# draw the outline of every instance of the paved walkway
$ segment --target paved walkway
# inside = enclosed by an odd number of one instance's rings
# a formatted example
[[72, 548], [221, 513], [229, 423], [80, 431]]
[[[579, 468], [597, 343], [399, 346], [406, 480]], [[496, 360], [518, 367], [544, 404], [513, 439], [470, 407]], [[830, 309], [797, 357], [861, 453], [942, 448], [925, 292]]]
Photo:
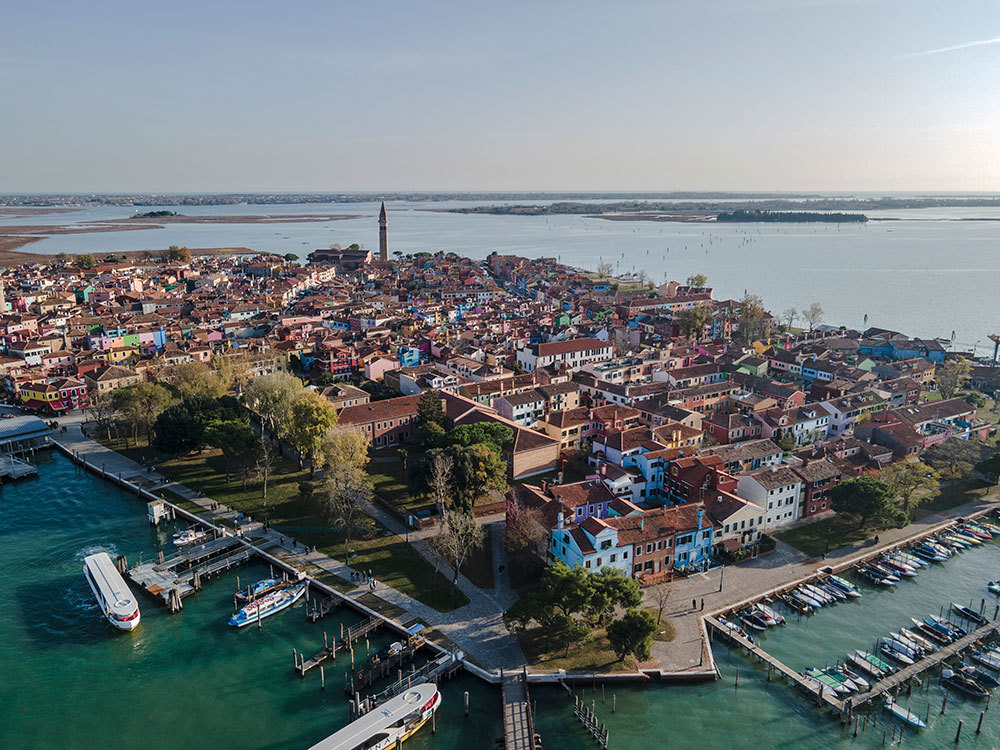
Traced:
[[[380, 598], [402, 609], [442, 633], [485, 669], [516, 669], [524, 665], [524, 657], [517, 640], [506, 628], [502, 620], [504, 602], [511, 601], [509, 591], [483, 591], [461, 574], [457, 585], [470, 600], [468, 604], [449, 612], [440, 612], [399, 591], [378, 582], [374, 593]], [[74, 414], [58, 420], [68, 431], [55, 434], [55, 440], [69, 450], [109, 473], [152, 490], [169, 490], [201, 506], [205, 519], [236, 521], [238, 513], [222, 505], [213, 510], [214, 501], [153, 471], [83, 435], [84, 414]], [[282, 556], [292, 564], [307, 562], [351, 582], [352, 568], [320, 552], [308, 551], [286, 535], [270, 530], [266, 535], [283, 550]], [[453, 570], [432, 548], [429, 540], [436, 532], [435, 528], [408, 533], [410, 544], [432, 565], [437, 566], [449, 580], [453, 580]], [[366, 510], [380, 523], [403, 537], [408, 532], [399, 522], [373, 504], [368, 504]], [[347, 594], [353, 597], [369, 592], [368, 585], [364, 582]], [[246, 529], [262, 534], [259, 524], [246, 524]]]

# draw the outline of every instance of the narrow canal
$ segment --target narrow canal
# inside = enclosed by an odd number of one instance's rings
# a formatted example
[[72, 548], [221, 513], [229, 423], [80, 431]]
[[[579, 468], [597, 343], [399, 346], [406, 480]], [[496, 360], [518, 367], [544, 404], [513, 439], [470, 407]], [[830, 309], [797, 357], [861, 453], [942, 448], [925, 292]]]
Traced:
[[[82, 557], [97, 549], [126, 554], [131, 564], [169, 545], [169, 532], [148, 527], [143, 501], [77, 469], [61, 455], [41, 455], [39, 476], [0, 489], [0, 589], [6, 598], [0, 616], [0, 748], [132, 747], [305, 748], [344, 724], [348, 717], [341, 661], [327, 672], [327, 690], [320, 691], [318, 670], [301, 679], [292, 674], [292, 647], [310, 652], [322, 644], [322, 632], [359, 619], [346, 611], [311, 626], [300, 606], [268, 619], [261, 630], [227, 628], [237, 574], [242, 582], [267, 574], [266, 566], [255, 564], [208, 582], [200, 594], [185, 600], [183, 613], [172, 616], [146, 596], [139, 596], [144, 622], [135, 633], [114, 633], [106, 626], [81, 575]], [[818, 711], [783, 682], [766, 682], [766, 672], [718, 643], [715, 649], [724, 680], [699, 686], [607, 686], [603, 704], [598, 690], [587, 688], [587, 703], [596, 698], [596, 713], [611, 729], [611, 748], [672, 747], [696, 742], [709, 747], [880, 747], [886, 720], [859, 737]], [[835, 661], [849, 649], [869, 646], [876, 637], [950, 601], [986, 598], [985, 581], [1000, 576], [1000, 554], [995, 543], [964, 553], [889, 592], [867, 588], [861, 601], [840, 604], [766, 635], [764, 646], [795, 668]], [[499, 691], [465, 675], [443, 684], [444, 700], [434, 736], [427, 727], [406, 744], [411, 750], [492, 748], [501, 731]], [[930, 729], [920, 735], [907, 731], [904, 745], [929, 748], [951, 745], [959, 719], [965, 721], [961, 746], [1000, 747], [1000, 706], [994, 702], [977, 737], [974, 730], [984, 704], [951, 694], [946, 714], [939, 714], [944, 691], [934, 680], [928, 690], [915, 690], [910, 701], [921, 714], [930, 705]], [[572, 718], [571, 701], [562, 688], [532, 688], [545, 750], [566, 750], [596, 746]], [[392, 636], [376, 631], [370, 645], [380, 649]], [[469, 691], [472, 717], [463, 718], [463, 691]], [[739, 688], [732, 684], [740, 667]]]

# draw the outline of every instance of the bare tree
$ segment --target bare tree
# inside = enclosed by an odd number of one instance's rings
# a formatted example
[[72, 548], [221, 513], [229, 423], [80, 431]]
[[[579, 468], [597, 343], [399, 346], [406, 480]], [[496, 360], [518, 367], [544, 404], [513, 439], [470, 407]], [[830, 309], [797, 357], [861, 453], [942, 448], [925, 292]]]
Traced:
[[442, 452], [433, 456], [428, 471], [428, 482], [438, 513], [442, 520], [451, 503], [450, 495], [453, 469], [453, 458]]
[[801, 313], [802, 318], [809, 323], [809, 331], [812, 332], [815, 326], [822, 322], [824, 315], [824, 311], [820, 304], [815, 302]]
[[349, 565], [350, 543], [356, 530], [369, 531], [374, 528], [374, 523], [364, 510], [364, 504], [371, 499], [373, 491], [369, 477], [365, 469], [368, 462], [368, 449], [370, 442], [366, 435], [352, 428], [344, 426], [331, 428], [326, 435], [324, 448], [328, 467], [324, 504], [331, 523], [341, 528], [345, 538], [345, 563]]
[[670, 587], [665, 583], [660, 583], [653, 586], [649, 591], [652, 601], [657, 608], [657, 625], [659, 626], [661, 622], [663, 613], [670, 595]]
[[114, 422], [118, 412], [117, 405], [114, 400], [109, 394], [99, 395], [94, 395], [87, 408], [88, 418], [95, 423], [98, 430], [105, 430], [109, 441], [111, 440], [111, 428]]
[[479, 525], [471, 512], [456, 511], [448, 513], [436, 540], [439, 552], [446, 557], [453, 566], [453, 593], [457, 586], [461, 567], [473, 553], [483, 545], [484, 539], [484, 529]]
[[255, 475], [262, 481], [262, 497], [265, 501], [267, 497], [268, 481], [272, 472], [277, 456], [277, 452], [270, 438], [265, 434], [261, 434], [259, 440], [259, 447], [256, 453], [256, 458], [254, 466]]
[[799, 313], [797, 309], [791, 306], [782, 313], [782, 320], [786, 321], [786, 326], [790, 329], [793, 325], [796, 318], [798, 317]]

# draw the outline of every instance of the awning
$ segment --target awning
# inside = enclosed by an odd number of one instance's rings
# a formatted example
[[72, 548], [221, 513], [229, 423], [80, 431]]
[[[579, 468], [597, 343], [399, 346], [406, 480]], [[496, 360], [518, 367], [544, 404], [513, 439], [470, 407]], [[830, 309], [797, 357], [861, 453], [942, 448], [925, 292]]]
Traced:
[[35, 399], [30, 399], [21, 405], [25, 408], [33, 410], [38, 410], [44, 408], [48, 406], [47, 402]]

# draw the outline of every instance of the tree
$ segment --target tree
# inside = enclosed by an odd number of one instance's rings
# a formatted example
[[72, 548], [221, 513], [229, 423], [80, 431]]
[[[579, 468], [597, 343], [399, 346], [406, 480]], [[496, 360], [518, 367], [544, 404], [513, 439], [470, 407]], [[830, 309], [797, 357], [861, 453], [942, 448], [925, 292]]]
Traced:
[[794, 436], [791, 432], [786, 431], [776, 441], [777, 444], [783, 451], [788, 452], [792, 451], [796, 446], [796, 441]]
[[175, 245], [168, 247], [167, 260], [171, 262], [178, 262], [182, 264], [190, 264], [192, 261], [192, 252], [186, 247], [179, 247]]
[[245, 472], [257, 460], [258, 436], [246, 423], [236, 419], [211, 421], [205, 428], [205, 442], [221, 451], [226, 468], [226, 479], [227, 485], [234, 474], [242, 476], [245, 484]]
[[446, 431], [444, 427], [436, 422], [420, 422], [417, 427], [415, 433], [415, 437], [419, 445], [425, 449], [432, 449], [443, 445], [445, 441]]
[[544, 549], [550, 537], [550, 533], [544, 523], [544, 518], [540, 509], [531, 507], [515, 502], [514, 509], [510, 519], [506, 525], [504, 541], [509, 558], [513, 562], [518, 562], [524, 567], [533, 555], [544, 555]]
[[642, 592], [637, 580], [626, 577], [619, 569], [607, 567], [602, 569], [598, 572], [591, 575], [590, 580], [591, 592], [586, 611], [588, 618], [595, 624], [604, 624], [617, 606], [626, 609], [637, 607], [642, 603]]
[[287, 438], [299, 455], [300, 467], [304, 459], [309, 462], [311, 475], [315, 475], [316, 470], [322, 467], [324, 459], [324, 446], [327, 433], [336, 423], [336, 413], [330, 401], [314, 391], [302, 391], [295, 396], [290, 406], [290, 418]]
[[57, 261], [62, 264], [70, 263], [72, 256], [65, 252], [60, 252], [55, 256]]
[[971, 366], [965, 357], [957, 357], [946, 362], [937, 369], [935, 377], [939, 391], [944, 399], [952, 398], [957, 392], [968, 381], [971, 370]]
[[900, 501], [902, 509], [910, 518], [911, 509], [927, 496], [918, 497], [917, 493], [924, 491], [929, 491], [937, 488], [940, 476], [936, 470], [919, 460], [907, 460], [891, 464], [881, 470], [881, 479], [891, 487]]
[[140, 427], [148, 439], [152, 436], [152, 426], [161, 413], [171, 404], [172, 397], [169, 391], [161, 385], [149, 382], [141, 382], [127, 388], [114, 390], [111, 394], [117, 410], [132, 427], [134, 439]]
[[809, 325], [809, 331], [812, 332], [815, 326], [822, 322], [825, 312], [819, 303], [813, 302], [807, 309], [803, 310], [801, 314], [803, 318]]
[[180, 402], [169, 407], [160, 414], [154, 424], [154, 446], [160, 451], [176, 456], [200, 449], [204, 443], [204, 430], [205, 426], [197, 413], [192, 410], [187, 402]]
[[612, 276], [614, 269], [613, 265], [610, 262], [604, 261], [598, 264], [596, 271], [599, 276], [604, 279], [610, 278]]
[[859, 523], [858, 528], [863, 528], [871, 522], [883, 528], [892, 525], [903, 526], [907, 521], [906, 515], [897, 504], [893, 488], [888, 483], [868, 475], [856, 479], [846, 480], [834, 487], [831, 493], [833, 510], [842, 515], [858, 519]]
[[299, 260], [299, 256], [293, 253], [287, 253], [283, 256], [286, 261], [293, 262]]
[[226, 391], [235, 389], [238, 394], [242, 394], [243, 389], [253, 380], [254, 372], [254, 359], [251, 353], [242, 349], [236, 349], [221, 355], [212, 356], [211, 365], [222, 383]]
[[255, 454], [255, 462], [253, 467], [255, 475], [262, 482], [262, 499], [266, 500], [267, 496], [268, 484], [272, 471], [277, 459], [277, 452], [270, 438], [263, 433], [258, 436], [258, 444]]
[[438, 451], [429, 460], [427, 476], [427, 483], [439, 515], [442, 519], [445, 513], [451, 506], [450, 497], [453, 466], [454, 462], [452, 457], [443, 451]]
[[589, 603], [593, 590], [590, 572], [581, 566], [571, 568], [560, 560], [545, 568], [538, 593], [551, 608], [559, 610], [562, 614], [569, 615], [583, 612]]
[[620, 661], [630, 654], [640, 661], [650, 658], [652, 635], [656, 632], [657, 622], [651, 613], [645, 610], [629, 609], [623, 617], [611, 623], [607, 629], [607, 636], [611, 646]]
[[797, 309], [791, 306], [782, 313], [782, 320], [786, 321], [786, 326], [789, 330], [793, 326], [795, 319], [798, 317], [799, 313]]
[[698, 289], [706, 288], [708, 285], [708, 280], [706, 275], [700, 273], [689, 276], [686, 281], [686, 286]]
[[435, 543], [440, 553], [446, 557], [453, 567], [453, 594], [457, 586], [461, 567], [471, 555], [483, 545], [484, 537], [484, 530], [477, 522], [471, 511], [454, 510], [446, 513]]
[[396, 452], [401, 464], [401, 472], [404, 477], [406, 474], [407, 464], [407, 460], [409, 452], [405, 447], [399, 447]]
[[665, 583], [659, 583], [649, 589], [650, 596], [657, 609], [657, 616], [656, 623], [658, 627], [661, 624], [662, 616], [667, 604], [671, 590], [669, 586]]
[[975, 463], [982, 459], [982, 452], [977, 442], [952, 438], [929, 448], [924, 455], [924, 461], [939, 472], [943, 479], [955, 479], [967, 477], [972, 471]]
[[963, 397], [965, 401], [978, 409], [984, 408], [987, 403], [986, 398], [981, 394], [977, 392], [970, 392]]
[[226, 386], [205, 362], [188, 362], [170, 366], [165, 373], [167, 379], [183, 398], [198, 397], [217, 399], [227, 392]]
[[373, 492], [370, 478], [366, 471], [370, 441], [366, 435], [350, 427], [342, 426], [329, 429], [323, 439], [323, 449], [330, 467], [325, 484], [324, 502], [327, 514], [332, 524], [338, 526], [344, 535], [345, 553], [345, 563], [350, 565], [350, 545], [355, 531], [370, 533], [374, 528], [374, 523], [365, 511], [364, 506], [371, 499]]
[[242, 397], [248, 408], [259, 416], [265, 428], [278, 438], [285, 438], [291, 425], [291, 406], [296, 397], [303, 389], [302, 381], [290, 374], [278, 372], [254, 379], [245, 390]]
[[974, 466], [975, 470], [981, 474], [987, 481], [993, 484], [997, 484], [1000, 479], [1000, 453], [996, 453], [991, 457], [978, 462]]
[[760, 297], [748, 294], [740, 301], [738, 310], [739, 338], [747, 344], [763, 337], [767, 328], [766, 318], [767, 314]]
[[94, 269], [96, 262], [94, 255], [88, 253], [76, 256], [76, 264], [78, 268], [85, 270]]
[[565, 648], [564, 655], [568, 655], [571, 646], [587, 637], [591, 631], [586, 625], [579, 623], [570, 616], [556, 612], [545, 615], [541, 623], [547, 642], [554, 649]]
[[444, 438], [444, 442], [448, 445], [458, 445], [462, 446], [483, 445], [489, 448], [499, 455], [503, 453], [503, 446], [512, 442], [514, 435], [513, 430], [508, 426], [498, 422], [479, 422], [470, 424], [463, 424], [448, 431]]
[[682, 311], [676, 316], [676, 320], [681, 331], [686, 337], [696, 340], [701, 337], [706, 325], [710, 323], [712, 319], [712, 311], [710, 305], [700, 302], [690, 308]]
[[496, 452], [486, 445], [461, 446], [457, 445], [447, 449], [453, 460], [453, 496], [460, 508], [471, 509], [475, 501], [490, 491], [501, 492], [506, 490], [507, 464]]
[[107, 439], [110, 441], [111, 437], [111, 428], [118, 414], [118, 405], [115, 398], [110, 394], [97, 394], [90, 399], [87, 409], [88, 419], [95, 422], [97, 429], [106, 431]]
[[432, 422], [442, 426], [445, 424], [445, 416], [440, 397], [435, 391], [427, 390], [421, 397], [418, 404], [418, 416], [421, 422], [425, 423]]

